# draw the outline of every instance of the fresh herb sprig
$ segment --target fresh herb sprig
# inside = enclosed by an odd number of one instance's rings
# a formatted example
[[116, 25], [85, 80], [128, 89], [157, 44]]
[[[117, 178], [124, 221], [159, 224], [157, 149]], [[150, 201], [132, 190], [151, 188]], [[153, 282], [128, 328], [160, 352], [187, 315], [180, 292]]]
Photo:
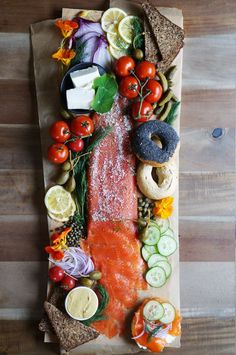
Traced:
[[108, 293], [104, 287], [100, 284], [98, 284], [97, 289], [100, 295], [101, 299], [97, 310], [93, 317], [92, 317], [89, 319], [84, 321], [80, 321], [85, 325], [88, 326], [92, 323], [101, 320], [106, 319], [106, 317], [104, 315], [104, 311], [107, 306], [109, 302], [109, 297]]
[[132, 21], [133, 33], [133, 45], [134, 49], [140, 49], [144, 50], [144, 30], [143, 25], [141, 21], [138, 17], [134, 17]]
[[173, 124], [177, 117], [177, 111], [180, 104], [180, 101], [173, 103], [170, 111], [168, 115], [164, 121], [166, 123], [170, 125], [174, 125]]

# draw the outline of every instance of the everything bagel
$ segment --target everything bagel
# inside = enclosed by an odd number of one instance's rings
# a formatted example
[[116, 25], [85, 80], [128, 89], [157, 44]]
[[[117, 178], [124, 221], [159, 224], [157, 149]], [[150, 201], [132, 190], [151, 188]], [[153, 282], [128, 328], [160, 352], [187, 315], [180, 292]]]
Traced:
[[158, 200], [169, 196], [173, 194], [177, 186], [178, 176], [178, 172], [176, 164], [172, 162], [173, 163], [168, 163], [164, 166], [160, 167], [154, 167], [150, 165], [144, 163], [140, 163], [137, 172], [137, 183], [140, 190], [145, 196], [149, 198], [154, 200]]
[[[169, 125], [164, 122], [155, 120], [146, 122], [136, 128], [134, 132], [133, 137], [132, 147], [134, 152], [140, 161], [141, 160], [143, 162], [153, 166], [161, 166], [168, 162], [169, 160], [174, 154], [179, 142], [179, 137], [175, 130]], [[161, 147], [155, 142], [155, 138], [159, 138], [161, 143]]]

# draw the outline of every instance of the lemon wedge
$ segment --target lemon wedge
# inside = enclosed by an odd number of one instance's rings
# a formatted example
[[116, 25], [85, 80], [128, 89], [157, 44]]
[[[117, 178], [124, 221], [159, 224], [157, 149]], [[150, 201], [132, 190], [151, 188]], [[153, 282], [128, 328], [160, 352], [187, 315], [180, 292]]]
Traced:
[[110, 45], [114, 48], [118, 50], [127, 49], [129, 46], [129, 44], [123, 40], [119, 34], [117, 33], [107, 33], [107, 38]]
[[56, 185], [52, 187], [47, 191], [47, 192], [44, 199], [45, 204], [48, 210], [48, 212], [55, 214], [61, 214], [68, 210], [71, 206], [73, 200], [72, 199], [71, 194], [67, 191], [61, 186], [60, 185]]
[[74, 201], [72, 199], [69, 209], [67, 209], [64, 213], [58, 214], [53, 213], [48, 211], [48, 214], [50, 218], [56, 221], [60, 222], [64, 222], [68, 221], [71, 216], [73, 216], [76, 210], [76, 206]]
[[113, 47], [110, 45], [108, 48], [111, 55], [116, 59], [118, 59], [123, 56], [128, 55], [128, 51], [124, 49], [117, 49]]
[[118, 8], [110, 8], [104, 12], [102, 17], [101, 20], [101, 24], [102, 28], [105, 32], [112, 33], [116, 33], [117, 31], [118, 25], [121, 20], [127, 15], [124, 11]]
[[135, 18], [139, 19], [135, 16], [126, 16], [119, 22], [118, 29], [119, 34], [123, 39], [125, 41], [130, 44], [132, 43], [134, 35], [133, 21]]

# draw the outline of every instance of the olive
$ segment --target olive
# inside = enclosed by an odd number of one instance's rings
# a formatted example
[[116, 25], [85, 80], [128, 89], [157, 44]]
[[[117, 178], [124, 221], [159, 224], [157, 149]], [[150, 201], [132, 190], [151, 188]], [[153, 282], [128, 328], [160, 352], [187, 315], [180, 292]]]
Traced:
[[67, 160], [67, 161], [62, 164], [62, 166], [61, 166], [63, 171], [70, 171], [72, 167], [71, 164], [71, 162]]
[[60, 185], [64, 185], [68, 180], [70, 176], [69, 172], [67, 171], [63, 171], [63, 173], [62, 171], [58, 177], [57, 177], [55, 181], [56, 183], [56, 184]]
[[99, 271], [94, 271], [89, 274], [89, 278], [92, 280], [100, 280], [102, 277], [102, 273]]
[[61, 110], [61, 114], [63, 118], [68, 119], [72, 118], [71, 117], [68, 111], [64, 110]]
[[83, 286], [89, 287], [90, 288], [94, 285], [94, 281], [88, 278], [84, 277], [83, 276], [80, 280], [80, 284]]
[[144, 54], [142, 50], [140, 49], [135, 49], [133, 52], [133, 54], [134, 58], [138, 60], [142, 60], [144, 56]]
[[76, 183], [74, 178], [75, 177], [71, 176], [66, 183], [64, 187], [65, 187], [65, 188], [68, 192], [72, 192], [74, 191], [76, 187]]
[[142, 227], [146, 227], [147, 226], [147, 222], [146, 221], [142, 219], [138, 219], [138, 224]]
[[148, 237], [148, 226], [146, 226], [142, 231], [140, 235], [141, 241], [144, 242], [145, 242], [145, 241]]

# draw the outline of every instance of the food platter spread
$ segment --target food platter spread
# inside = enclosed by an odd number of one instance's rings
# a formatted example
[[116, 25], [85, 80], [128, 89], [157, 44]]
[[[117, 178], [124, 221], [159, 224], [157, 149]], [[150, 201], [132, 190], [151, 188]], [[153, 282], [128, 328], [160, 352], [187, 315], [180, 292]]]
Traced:
[[[45, 341], [58, 341], [62, 350], [75, 354], [95, 354], [139, 352], [142, 348], [152, 352], [160, 352], [166, 347], [180, 347], [181, 321], [179, 291], [178, 189], [178, 154], [180, 143], [179, 130], [180, 112], [183, 33], [181, 11], [176, 9], [156, 8], [146, 1], [142, 6], [121, 0], [111, 1], [110, 8], [105, 11], [63, 9], [62, 18], [32, 25], [32, 38], [37, 96], [42, 143], [45, 186], [46, 190], [44, 202], [47, 210], [50, 235], [49, 242], [44, 248], [49, 260], [49, 274], [48, 295], [44, 305], [44, 314], [38, 328], [45, 333]], [[44, 39], [44, 48], [39, 46]]]

